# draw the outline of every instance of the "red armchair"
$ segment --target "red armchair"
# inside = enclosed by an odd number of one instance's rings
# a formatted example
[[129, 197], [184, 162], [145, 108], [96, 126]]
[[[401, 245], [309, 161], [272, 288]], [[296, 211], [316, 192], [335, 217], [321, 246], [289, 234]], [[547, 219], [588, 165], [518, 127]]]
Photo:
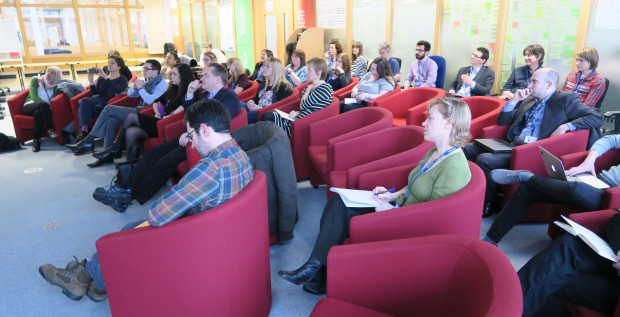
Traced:
[[[328, 152], [328, 174], [321, 175], [329, 187], [357, 188], [357, 181], [361, 173], [419, 162], [423, 157], [434, 145], [424, 141], [424, 132], [422, 127], [414, 126], [400, 126], [377, 131], [371, 133], [335, 143]], [[328, 197], [334, 196], [332, 192], [327, 190]]]
[[481, 138], [483, 128], [495, 125], [497, 117], [505, 102], [499, 98], [483, 96], [475, 96], [461, 99], [468, 104], [471, 112], [472, 118], [470, 129], [472, 139]]
[[112, 315], [117, 316], [268, 316], [271, 305], [271, 287], [268, 236], [266, 179], [263, 173], [255, 170], [255, 177], [242, 191], [230, 200], [217, 207], [196, 215], [176, 220], [159, 228], [147, 227], [109, 234], [96, 242]]
[[[470, 182], [460, 191], [448, 196], [435, 200], [402, 207], [378, 213], [372, 213], [354, 217], [351, 221], [349, 243], [355, 243], [399, 239], [436, 234], [458, 234], [478, 238], [480, 233], [482, 209], [485, 190], [485, 178], [481, 169], [475, 163], [469, 163], [472, 176]], [[418, 163], [367, 173], [359, 176], [359, 189], [369, 190], [378, 185], [397, 188], [402, 188], [407, 185], [407, 178], [409, 173]]]
[[[25, 115], [23, 113], [23, 106], [29, 94], [29, 89], [25, 89], [7, 101], [12, 120], [16, 138], [23, 144], [27, 141], [33, 139], [34, 127], [34, 117]], [[50, 101], [52, 116], [52, 121], [54, 125], [54, 128], [58, 136], [56, 140], [58, 144], [64, 144], [62, 128], [68, 124], [73, 120], [69, 104], [69, 99], [64, 93], [60, 93]]]
[[314, 317], [341, 316], [407, 316], [514, 317], [521, 316], [523, 304], [519, 279], [509, 259], [497, 248], [476, 238], [456, 235], [436, 235], [409, 239], [339, 246], [333, 247], [328, 254], [327, 287], [327, 296], [318, 302], [310, 316]]
[[333, 96], [337, 98], [341, 101], [345, 99], [350, 97], [352, 90], [359, 82], [359, 79], [355, 77], [352, 77], [350, 82], [349, 85], [335, 91], [334, 90]]
[[380, 101], [384, 98], [388, 97], [401, 91], [401, 86], [397, 84], [396, 84], [393, 90], [386, 93], [368, 102], [367, 106], [370, 107], [375, 107], [377, 102]]
[[[83, 98], [92, 97], [91, 92], [89, 88], [83, 92], [77, 95], [70, 99], [70, 104], [73, 121], [76, 127], [76, 131], [80, 131], [78, 112], [79, 106], [79, 101]], [[108, 102], [108, 104], [123, 106], [128, 107], [135, 107], [140, 103], [140, 98], [135, 98], [129, 97], [125, 94], [121, 94], [111, 98]], [[94, 125], [95, 121], [94, 118], [91, 122], [91, 126]]]
[[413, 116], [410, 110], [417, 109], [422, 109], [421, 113], [426, 110], [426, 104], [431, 100], [437, 98], [441, 98], [445, 96], [445, 92], [441, 89], [425, 87], [420, 87], [418, 88], [412, 88], [392, 94], [390, 96], [379, 98], [375, 101], [374, 106], [384, 108], [392, 112], [394, 118], [393, 121], [395, 126], [399, 126], [407, 124], [410, 125], [414, 124], [419, 126], [426, 119], [424, 115], [420, 116], [421, 121], [417, 121], [417, 117]]
[[259, 84], [258, 82], [251, 80], [250, 81], [250, 87], [242, 91], [237, 95], [239, 100], [242, 102], [246, 102], [254, 98], [255, 97], [258, 90]]
[[366, 107], [347, 112], [331, 118], [325, 119], [310, 125], [308, 154], [312, 165], [310, 168], [310, 182], [315, 187], [325, 182], [321, 175], [327, 175], [331, 168], [331, 163], [327, 164], [332, 151], [327, 149], [332, 147], [334, 143], [353, 138], [372, 132], [392, 127], [392, 116], [390, 112], [384, 109], [375, 107]]
[[[593, 231], [601, 237], [606, 238], [605, 230], [605, 226], [612, 216], [618, 213], [618, 211], [614, 209], [602, 210], [572, 214], [568, 217], [574, 221]], [[571, 303], [567, 303], [568, 316], [577, 317], [620, 317], [620, 298], [613, 315], [606, 315], [576, 304]]]
[[[149, 150], [159, 145], [167, 140], [173, 139], [179, 136], [186, 130], [182, 129], [182, 132], [176, 135], [172, 135], [168, 137], [166, 134], [167, 130], [166, 127], [177, 122], [183, 122], [184, 112], [179, 112], [157, 121], [158, 137], [153, 137], [143, 140], [143, 146], [145, 150]], [[147, 106], [140, 110], [140, 114], [154, 116], [154, 110], [152, 106]], [[184, 124], [183, 128], [185, 128]]]
[[[295, 167], [296, 176], [298, 180], [309, 178], [311, 164], [307, 151], [309, 144], [309, 128], [312, 123], [336, 116], [339, 114], [339, 100], [333, 96], [331, 104], [320, 110], [302, 118], [294, 121], [291, 125], [291, 135], [290, 137], [293, 160]], [[294, 110], [299, 110], [300, 104], [300, 100], [296, 100], [279, 108], [278, 109], [287, 113]]]
[[[534, 174], [548, 176], [538, 147], [541, 146], [552, 153], [557, 157], [568, 154], [584, 151], [587, 145], [589, 134], [589, 130], [577, 130], [528, 144], [518, 146], [513, 149], [510, 163], [507, 169], [518, 170], [531, 170]], [[555, 218], [556, 212], [551, 208], [549, 204], [532, 204], [520, 222], [552, 222]], [[482, 129], [482, 138], [504, 138], [507, 132], [508, 126], [498, 126], [496, 125]], [[509, 200], [519, 184], [514, 184], [509, 186], [504, 187], [504, 203]]]
[[300, 99], [300, 95], [298, 91], [295, 89], [293, 89], [293, 93], [289, 96], [270, 105], [260, 109], [256, 111], [257, 119], [257, 121], [261, 121], [263, 113], [268, 112], [274, 111], [275, 109], [287, 104], [297, 101]]

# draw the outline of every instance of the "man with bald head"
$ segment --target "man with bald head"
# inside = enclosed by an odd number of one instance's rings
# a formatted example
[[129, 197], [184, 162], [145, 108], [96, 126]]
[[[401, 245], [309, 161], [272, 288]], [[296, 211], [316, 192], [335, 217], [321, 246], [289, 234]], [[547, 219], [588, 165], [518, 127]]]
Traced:
[[[569, 132], [575, 130], [585, 129], [592, 130], [595, 140], [600, 134], [599, 128], [602, 124], [602, 118], [597, 111], [582, 104], [577, 95], [571, 92], [558, 91], [559, 74], [552, 68], [539, 68], [532, 76], [526, 89], [517, 90], [513, 97], [506, 103], [496, 121], [497, 125], [510, 125], [504, 139], [515, 145], [522, 145]], [[509, 165], [511, 153], [485, 153], [485, 149], [475, 144], [469, 144], [462, 149], [469, 160], [475, 162], [484, 171], [487, 183], [483, 216], [491, 215], [491, 209], [497, 195], [497, 189], [490, 177], [490, 172], [495, 169], [505, 168]]]

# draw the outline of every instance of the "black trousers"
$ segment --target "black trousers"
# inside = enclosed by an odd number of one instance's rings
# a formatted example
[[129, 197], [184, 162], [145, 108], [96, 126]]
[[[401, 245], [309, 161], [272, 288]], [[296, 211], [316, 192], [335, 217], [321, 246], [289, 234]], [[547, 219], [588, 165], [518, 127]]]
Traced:
[[331, 247], [337, 245], [341, 245], [349, 235], [350, 222], [352, 217], [368, 213], [374, 212], [375, 208], [347, 208], [338, 194], [329, 200], [324, 208], [320, 223], [320, 230], [311, 257], [316, 259], [324, 265], [326, 265], [327, 255]]
[[599, 208], [603, 191], [581, 182], [573, 182], [563, 181], [542, 176], [534, 175], [526, 182], [521, 184], [513, 196], [497, 217], [487, 233], [490, 238], [498, 243], [503, 237], [522, 217], [527, 210], [529, 205], [535, 203], [565, 203], [573, 205], [583, 210], [596, 210]]
[[497, 186], [490, 177], [490, 172], [495, 169], [507, 168], [509, 166], [511, 155], [510, 153], [487, 153], [484, 149], [477, 145], [472, 143], [465, 146], [462, 149], [467, 159], [477, 164], [481, 168], [484, 173], [486, 181], [485, 201], [494, 201], [497, 196]]
[[523, 267], [518, 272], [523, 292], [524, 306], [523, 315], [547, 317], [562, 316], [564, 305], [568, 301], [612, 316], [620, 295], [620, 277], [612, 266], [612, 262], [598, 255], [579, 238], [566, 234], [552, 242], [550, 246], [535, 256]]
[[23, 106], [23, 114], [29, 116], [34, 116], [34, 131], [33, 135], [34, 139], [41, 139], [42, 133], [45, 127], [48, 129], [53, 129], [52, 115], [51, 110], [51, 105], [46, 102], [34, 102]]
[[344, 100], [339, 102], [341, 103], [339, 104], [340, 108], [340, 113], [342, 113], [346, 112], [365, 107], [367, 106], [367, 102], [365, 101], [358, 102], [349, 104], [345, 104], [345, 102]]
[[134, 168], [130, 176], [130, 187], [133, 198], [141, 204], [143, 204], [149, 200], [165, 185], [167, 181], [175, 172], [178, 165], [187, 159], [185, 147], [179, 146], [178, 138], [162, 144], [148, 151], [146, 154]]

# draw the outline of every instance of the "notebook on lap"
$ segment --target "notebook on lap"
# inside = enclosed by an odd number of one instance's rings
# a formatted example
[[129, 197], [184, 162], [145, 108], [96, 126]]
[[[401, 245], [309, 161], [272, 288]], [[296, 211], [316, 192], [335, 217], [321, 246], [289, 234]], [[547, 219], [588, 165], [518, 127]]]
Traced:
[[593, 187], [601, 189], [605, 189], [611, 187], [596, 177], [589, 173], [583, 173], [573, 176], [567, 176], [563, 165], [562, 161], [548, 151], [541, 147], [539, 147], [545, 166], [546, 170], [550, 177], [561, 180], [568, 181], [576, 181], [585, 183]]
[[510, 153], [514, 147], [514, 145], [504, 140], [500, 139], [474, 139], [474, 143], [484, 149], [488, 152], [495, 153]]

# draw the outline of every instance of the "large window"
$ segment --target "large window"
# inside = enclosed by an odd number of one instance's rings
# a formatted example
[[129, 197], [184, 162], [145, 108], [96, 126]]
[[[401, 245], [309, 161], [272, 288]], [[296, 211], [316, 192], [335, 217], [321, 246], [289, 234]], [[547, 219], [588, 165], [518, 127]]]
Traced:
[[26, 46], [29, 54], [34, 55], [69, 54], [81, 53], [78, 36], [74, 8], [52, 8], [30, 7], [22, 7], [22, 16], [24, 21]]
[[85, 51], [89, 54], [105, 54], [110, 50], [118, 50], [121, 54], [129, 52], [130, 48], [127, 29], [126, 17], [124, 8], [78, 8], [81, 22], [82, 37]]
[[134, 52], [148, 52], [148, 46], [146, 28], [146, 18], [143, 9], [130, 9], [130, 17], [131, 29], [130, 29], [134, 47]]
[[385, 41], [386, 35], [386, 24], [387, 4], [386, 0], [380, 1], [353, 0], [352, 34], [354, 41], [362, 41], [364, 46], [364, 55], [367, 60], [371, 60], [379, 56], [378, 51], [379, 44]]

